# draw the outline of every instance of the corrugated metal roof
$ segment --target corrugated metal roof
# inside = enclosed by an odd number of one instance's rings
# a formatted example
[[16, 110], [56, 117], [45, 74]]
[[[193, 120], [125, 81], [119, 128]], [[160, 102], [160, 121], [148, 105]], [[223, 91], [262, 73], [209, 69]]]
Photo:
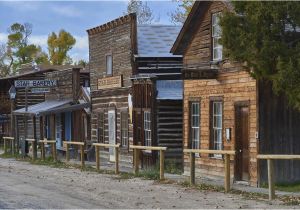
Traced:
[[28, 110], [26, 113], [25, 108], [22, 108], [14, 111], [13, 113], [16, 115], [21, 115], [25, 114], [32, 115], [39, 115], [39, 113], [44, 112], [48, 110], [62, 106], [72, 102], [72, 100], [62, 100], [60, 101], [56, 100], [53, 100], [49, 101], [45, 101], [41, 103], [29, 106], [28, 105]]
[[157, 80], [156, 83], [156, 87], [158, 92], [157, 97], [157, 99], [162, 100], [182, 100], [183, 98], [183, 81], [181, 80]]
[[170, 50], [179, 33], [181, 26], [159, 25], [138, 25], [137, 28], [137, 33], [138, 57], [178, 57], [170, 53]]

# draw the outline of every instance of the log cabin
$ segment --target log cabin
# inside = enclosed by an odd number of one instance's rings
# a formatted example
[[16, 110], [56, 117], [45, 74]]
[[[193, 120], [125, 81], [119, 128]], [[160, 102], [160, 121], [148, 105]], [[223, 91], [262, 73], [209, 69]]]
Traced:
[[[299, 129], [300, 113], [289, 106], [284, 95], [275, 95], [272, 89], [272, 84], [267, 81], [259, 81], [252, 78], [248, 72], [244, 71], [241, 64], [229, 60], [222, 55], [223, 48], [219, 41], [221, 37], [221, 32], [219, 24], [220, 15], [226, 10], [233, 10], [232, 5], [226, 1], [196, 1], [181, 30], [171, 50], [174, 55], [183, 55], [183, 64], [184, 92], [183, 107], [184, 115], [183, 140], [184, 148], [223, 150], [236, 150], [236, 156], [231, 158], [231, 181], [247, 184], [254, 186], [260, 186], [267, 181], [267, 172], [266, 161], [256, 159], [257, 154], [300, 154], [300, 133]], [[213, 179], [223, 179], [224, 173], [224, 161], [222, 155], [213, 155], [201, 154], [196, 156], [196, 173], [200, 176]], [[274, 165], [276, 182], [294, 182], [300, 180], [300, 162], [291, 160], [276, 160]], [[187, 174], [189, 170], [189, 156], [184, 154], [184, 170]]]
[[[162, 145], [172, 147], [166, 158], [174, 158], [182, 163], [182, 85], [181, 74], [182, 56], [169, 53], [172, 45], [181, 27], [176, 26], [159, 26], [137, 25], [136, 14], [129, 14], [97, 27], [87, 30], [89, 37], [89, 53], [90, 59], [92, 115], [91, 135], [92, 141], [113, 144], [119, 143], [121, 147], [121, 161], [132, 164], [132, 152], [128, 145], [137, 144], [152, 146]], [[146, 163], [154, 164], [157, 155], [151, 152], [140, 156]], [[114, 161], [114, 149], [108, 149], [109, 160]], [[169, 126], [170, 121], [175, 124]], [[157, 121], [161, 122], [158, 127]]]

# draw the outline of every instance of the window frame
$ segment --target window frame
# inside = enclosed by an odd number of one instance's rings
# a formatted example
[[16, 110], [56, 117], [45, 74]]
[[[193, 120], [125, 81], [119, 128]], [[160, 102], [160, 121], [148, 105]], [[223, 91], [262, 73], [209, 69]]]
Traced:
[[[221, 61], [223, 57], [223, 47], [219, 42], [222, 36], [221, 33], [222, 35], [221, 29], [219, 23], [219, 17], [221, 16], [222, 12], [216, 12], [211, 14], [211, 51], [212, 61]], [[219, 51], [218, 52], [218, 57], [215, 57], [215, 50]], [[219, 29], [219, 33], [216, 33], [215, 35], [216, 28]], [[215, 24], [214, 21], [214, 20], [217, 20]], [[218, 44], [215, 43], [217, 42]]]
[[[113, 57], [112, 53], [108, 53], [110, 54], [105, 54], [105, 71], [107, 76], [113, 76]], [[111, 71], [109, 74], [108, 69], [108, 59], [106, 58], [111, 57]]]
[[[214, 97], [210, 98], [210, 109], [209, 113], [210, 125], [210, 143], [209, 145], [211, 150], [222, 150], [224, 146], [223, 138], [224, 124], [224, 104], [223, 97]], [[217, 104], [222, 106], [218, 110], [222, 112], [218, 114], [215, 114], [215, 109], [214, 105]], [[210, 156], [213, 157], [218, 158], [222, 158], [222, 155], [218, 154], [214, 154]], [[214, 121], [219, 117], [220, 123], [220, 125], [214, 126], [218, 123]], [[218, 136], [221, 136], [221, 141], [218, 141]], [[218, 134], [219, 132], [222, 134], [216, 135], [216, 130]], [[216, 146], [219, 144], [221, 146]]]
[[[190, 115], [190, 127], [189, 125], [190, 135], [189, 139], [190, 141], [190, 148], [193, 149], [200, 149], [200, 145], [201, 137], [200, 139], [201, 133], [201, 113], [201, 105], [200, 101], [190, 101], [189, 104], [189, 108], [190, 112], [189, 117]], [[194, 129], [198, 129], [198, 144], [196, 148], [196, 145], [195, 140]], [[196, 114], [194, 114], [194, 109], [193, 105], [196, 104], [198, 105], [198, 113]], [[198, 126], [194, 126], [194, 118], [192, 117], [197, 117], [198, 119]]]
[[[144, 133], [144, 146], [152, 146], [152, 129], [151, 122], [152, 124], [151, 117], [151, 111], [144, 111], [143, 115]], [[147, 116], [148, 114], [148, 118]]]
[[[120, 114], [121, 119], [120, 119], [121, 139], [121, 147], [126, 148], [130, 147], [129, 146], [129, 129], [128, 116], [128, 112], [127, 110], [125, 111], [121, 111]], [[125, 143], [124, 145], [124, 138], [125, 134], [126, 132]], [[125, 122], [125, 126], [124, 128], [124, 124]]]

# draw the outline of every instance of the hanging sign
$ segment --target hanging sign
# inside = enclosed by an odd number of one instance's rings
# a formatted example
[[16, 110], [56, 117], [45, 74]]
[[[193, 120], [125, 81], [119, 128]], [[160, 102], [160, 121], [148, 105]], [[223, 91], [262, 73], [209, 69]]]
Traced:
[[53, 87], [57, 86], [57, 80], [15, 80], [14, 83], [15, 88], [19, 88], [32, 87]]
[[50, 92], [50, 88], [33, 88], [29, 91], [32, 93], [46, 93]]

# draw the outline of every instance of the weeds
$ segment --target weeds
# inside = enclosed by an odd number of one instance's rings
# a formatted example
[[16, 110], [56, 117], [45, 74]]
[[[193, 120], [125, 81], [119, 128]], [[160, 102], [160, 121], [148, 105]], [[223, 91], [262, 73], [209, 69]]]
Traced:
[[[275, 190], [290, 192], [300, 192], [300, 182], [297, 182], [293, 183], [275, 183]], [[266, 188], [268, 188], [268, 183], [263, 183], [261, 186], [261, 187]]]

